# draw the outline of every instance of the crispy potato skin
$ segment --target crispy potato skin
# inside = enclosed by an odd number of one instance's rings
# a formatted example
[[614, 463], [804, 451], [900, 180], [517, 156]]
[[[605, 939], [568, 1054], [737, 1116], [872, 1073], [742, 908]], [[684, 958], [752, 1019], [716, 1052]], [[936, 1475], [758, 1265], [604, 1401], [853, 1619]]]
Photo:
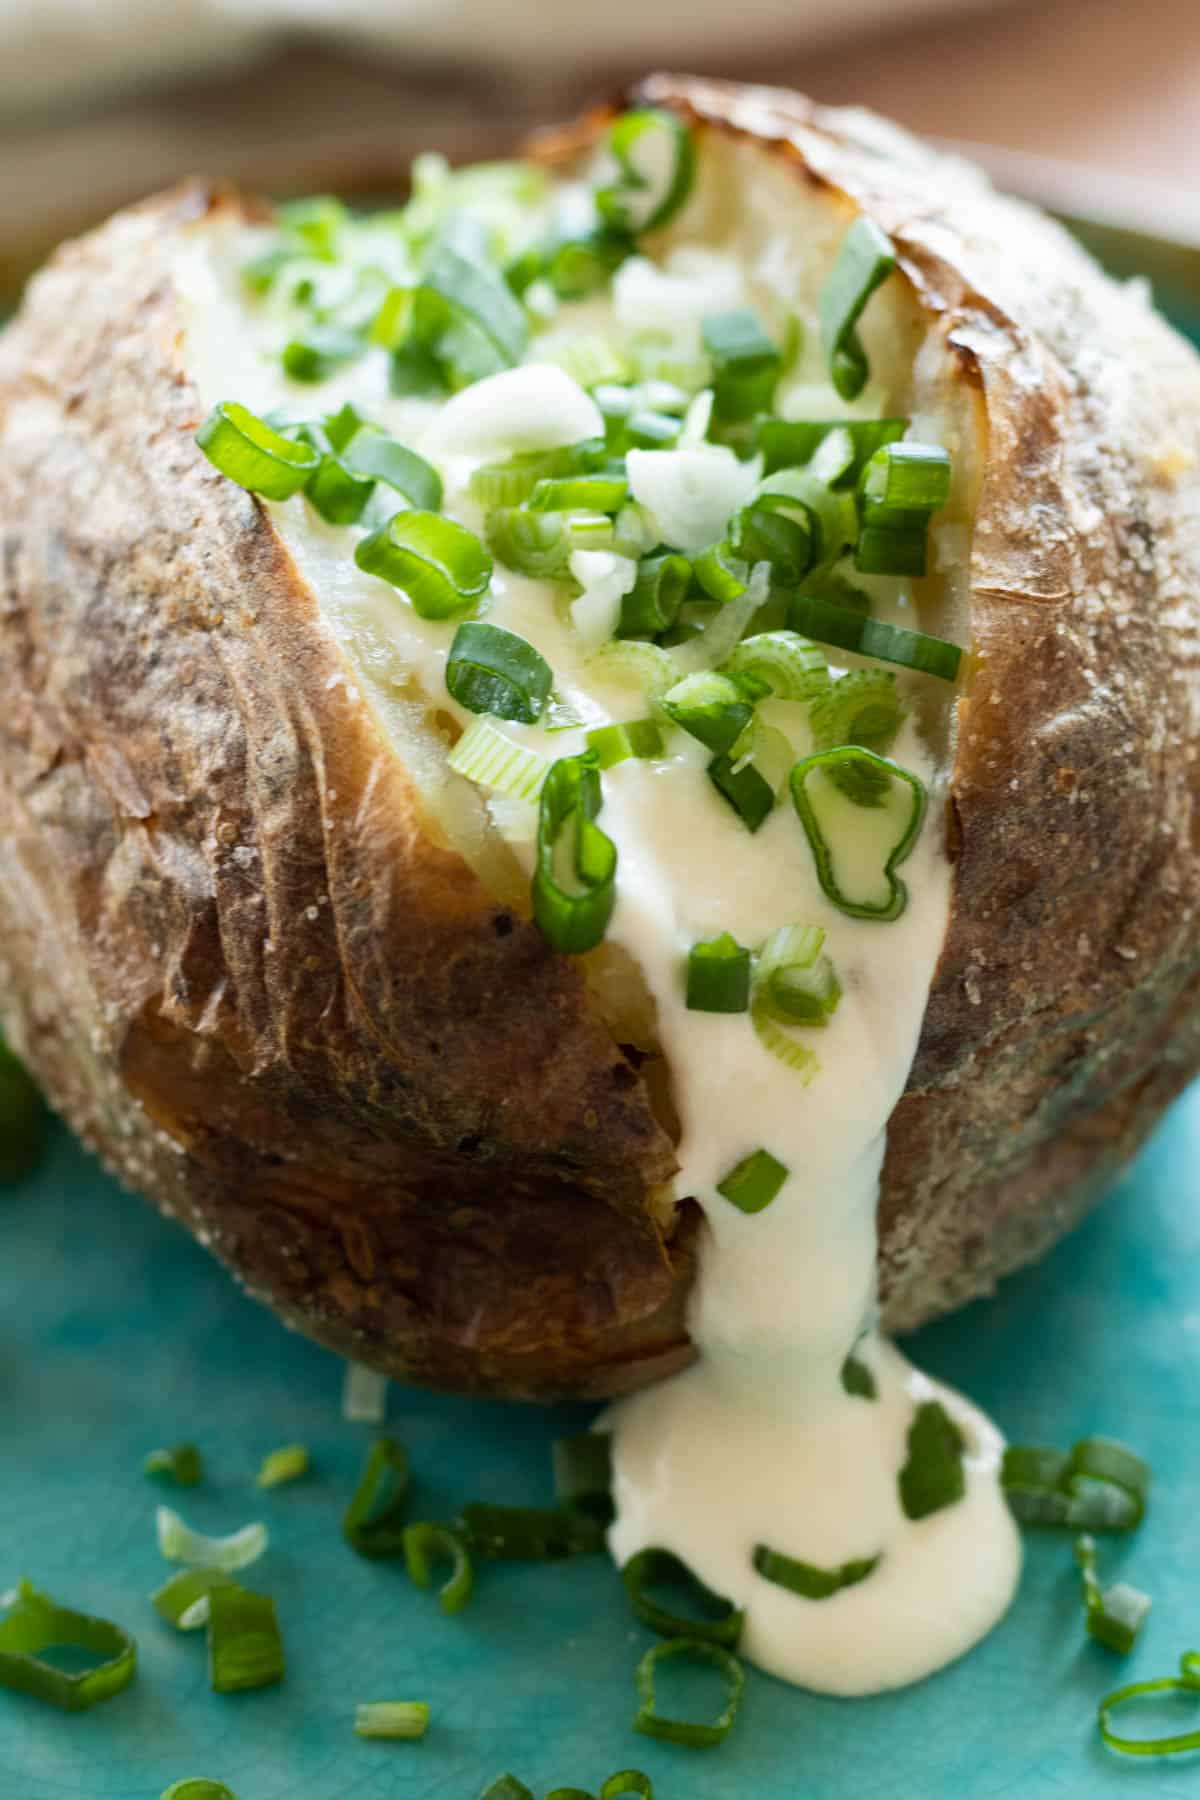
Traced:
[[[0, 346], [0, 831], [0, 979], [9, 1028], [63, 1114], [121, 1178], [182, 1220], [285, 1319], [341, 1352], [427, 1384], [526, 1395], [616, 1393], [681, 1365], [697, 1212], [688, 1206], [669, 1245], [654, 1227], [648, 1197], [676, 1165], [635, 1068], [591, 1015], [579, 971], [488, 895], [462, 860], [431, 835], [416, 796], [262, 509], [215, 473], [193, 445], [199, 403], [180, 367], [178, 312], [167, 273], [173, 239], [235, 200], [197, 184], [126, 214], [56, 257]], [[887, 230], [961, 380], [977, 392], [988, 466], [971, 557], [972, 666], [959, 706], [946, 832], [956, 860], [953, 912], [909, 1086], [890, 1123], [880, 1211], [884, 1319], [901, 1328], [980, 1292], [1058, 1237], [1128, 1157], [1200, 1059], [1200, 362], [1140, 301], [1110, 284], [1057, 228], [902, 136], [780, 92], [656, 76], [634, 98], [677, 108], [703, 130], [750, 136], [847, 216], [864, 208]], [[556, 158], [593, 139], [606, 113], [544, 146]]]

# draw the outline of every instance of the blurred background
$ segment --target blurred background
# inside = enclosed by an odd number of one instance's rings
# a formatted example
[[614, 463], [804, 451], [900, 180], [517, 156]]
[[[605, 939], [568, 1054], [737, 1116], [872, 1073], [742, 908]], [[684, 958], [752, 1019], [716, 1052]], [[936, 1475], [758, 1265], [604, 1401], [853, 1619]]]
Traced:
[[504, 152], [529, 125], [553, 119], [654, 65], [795, 84], [823, 100], [874, 105], [921, 131], [971, 145], [1007, 184], [1097, 225], [1200, 246], [1200, 0], [836, 0], [467, 0], [0, 0], [0, 286], [9, 291], [55, 241], [130, 199], [195, 169], [223, 173], [278, 194], [330, 188], [365, 195], [397, 191], [412, 151], [434, 146], [457, 158]]

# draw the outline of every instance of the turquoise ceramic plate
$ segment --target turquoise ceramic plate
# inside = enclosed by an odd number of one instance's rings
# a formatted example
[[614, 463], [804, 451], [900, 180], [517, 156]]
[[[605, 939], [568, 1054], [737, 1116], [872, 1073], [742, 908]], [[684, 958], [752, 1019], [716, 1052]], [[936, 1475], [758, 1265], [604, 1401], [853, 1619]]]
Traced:
[[[1156, 1605], [1135, 1655], [1122, 1661], [1086, 1639], [1068, 1536], [1031, 1537], [1021, 1594], [1001, 1627], [968, 1658], [909, 1692], [856, 1703], [820, 1699], [752, 1674], [736, 1733], [715, 1753], [660, 1746], [632, 1733], [634, 1663], [652, 1639], [628, 1617], [620, 1587], [603, 1558], [561, 1567], [485, 1569], [470, 1610], [450, 1620], [394, 1566], [364, 1563], [343, 1545], [337, 1524], [372, 1431], [340, 1419], [341, 1367], [242, 1296], [199, 1247], [111, 1184], [63, 1134], [39, 1177], [0, 1201], [0, 1589], [25, 1574], [61, 1600], [125, 1624], [139, 1639], [138, 1683], [109, 1705], [75, 1717], [0, 1691], [0, 1800], [155, 1800], [171, 1781], [197, 1774], [225, 1780], [242, 1800], [474, 1800], [493, 1774], [511, 1768], [539, 1794], [568, 1783], [595, 1791], [612, 1770], [637, 1765], [653, 1775], [658, 1800], [1090, 1800], [1137, 1790], [1158, 1800], [1194, 1800], [1200, 1778], [1194, 1759], [1148, 1766], [1115, 1759], [1096, 1739], [1096, 1700], [1116, 1683], [1175, 1670], [1180, 1652], [1200, 1643], [1196, 1513], [1200, 1482], [1200, 1088], [1183, 1101], [1106, 1205], [1041, 1267], [1005, 1284], [998, 1297], [921, 1334], [914, 1353], [922, 1367], [975, 1395], [1014, 1439], [1063, 1443], [1092, 1430], [1125, 1436], [1153, 1460], [1156, 1484], [1148, 1521], [1132, 1540], [1103, 1545], [1103, 1568], [1151, 1591]], [[207, 1482], [177, 1497], [190, 1523], [217, 1532], [263, 1517], [272, 1546], [249, 1580], [275, 1595], [289, 1654], [286, 1682], [275, 1690], [219, 1698], [208, 1691], [203, 1644], [161, 1625], [147, 1598], [165, 1575], [152, 1528], [158, 1492], [139, 1470], [148, 1448], [193, 1437], [207, 1456]], [[586, 1418], [392, 1391], [389, 1426], [409, 1447], [416, 1476], [414, 1516], [446, 1517], [468, 1496], [530, 1503], [548, 1499], [550, 1440]], [[422, 1744], [361, 1743], [352, 1732], [355, 1702], [385, 1698], [427, 1699], [434, 1721]], [[252, 1479], [265, 1451], [299, 1439], [312, 1449], [314, 1473], [296, 1485], [261, 1496]]]

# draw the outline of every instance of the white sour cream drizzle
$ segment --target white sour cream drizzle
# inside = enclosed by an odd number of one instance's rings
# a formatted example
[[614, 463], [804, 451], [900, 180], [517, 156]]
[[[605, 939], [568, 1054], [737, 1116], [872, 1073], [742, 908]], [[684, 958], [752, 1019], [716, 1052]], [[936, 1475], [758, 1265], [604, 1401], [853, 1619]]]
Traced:
[[[885, 925], [846, 918], [821, 893], [804, 833], [786, 797], [752, 836], [703, 775], [707, 752], [680, 732], [660, 762], [627, 761], [605, 773], [602, 826], [619, 847], [618, 901], [608, 935], [636, 959], [652, 995], [682, 1128], [676, 1195], [697, 1198], [707, 1221], [688, 1323], [700, 1357], [688, 1371], [611, 1407], [604, 1422], [614, 1435], [616, 1519], [609, 1542], [618, 1564], [650, 1544], [674, 1550], [709, 1587], [747, 1609], [743, 1652], [774, 1675], [829, 1694], [861, 1694], [914, 1681], [967, 1650], [1005, 1612], [1019, 1575], [1020, 1543], [997, 1481], [1002, 1442], [992, 1424], [960, 1396], [928, 1380], [874, 1333], [875, 1217], [887, 1120], [905, 1086], [948, 917], [950, 875], [937, 830], [939, 772], [910, 722], [892, 752], [932, 789], [927, 824], [903, 872], [910, 900], [901, 918]], [[205, 406], [233, 398], [261, 412], [282, 404], [331, 411], [345, 399], [415, 449], [437, 456], [447, 481], [446, 512], [478, 530], [481, 518], [464, 490], [473, 459], [435, 453], [437, 404], [388, 396], [385, 361], [376, 353], [316, 391], [289, 383], [235, 277], [245, 242], [209, 231], [179, 260], [178, 281], [190, 314], [184, 354]], [[383, 721], [396, 720], [414, 679], [446, 714], [471, 722], [445, 691], [443, 669], [454, 627], [420, 618], [386, 584], [356, 569], [351, 529], [326, 526], [300, 497], [270, 511]], [[681, 972], [690, 945], [725, 930], [749, 946], [793, 922], [821, 924], [845, 993], [829, 1028], [809, 1034], [822, 1069], [808, 1085], [759, 1045], [748, 1018], [686, 1011]], [[601, 683], [551, 586], [497, 570], [487, 617], [533, 641], [554, 668], [557, 692], [586, 705], [588, 722], [639, 716], [642, 697]], [[896, 1485], [916, 1404], [938, 1398], [966, 1435], [966, 1498], [918, 1522], [904, 1517]], [[806, 1600], [758, 1575], [751, 1560], [758, 1543], [824, 1569], [879, 1555], [873, 1574], [823, 1601]], [[787, 1165], [790, 1177], [770, 1208], [749, 1217], [717, 1195], [717, 1183], [760, 1145]], [[505, 726], [513, 737], [554, 758], [583, 748], [582, 733]], [[875, 1402], [845, 1393], [840, 1370], [852, 1347], [879, 1384]], [[717, 268], [724, 306], [743, 290], [736, 263]], [[792, 706], [787, 724], [799, 755], [807, 746]], [[532, 842], [518, 828], [512, 847], [528, 863]], [[624, 285], [653, 285], [635, 268]], [[821, 413], [842, 411], [830, 394]]]

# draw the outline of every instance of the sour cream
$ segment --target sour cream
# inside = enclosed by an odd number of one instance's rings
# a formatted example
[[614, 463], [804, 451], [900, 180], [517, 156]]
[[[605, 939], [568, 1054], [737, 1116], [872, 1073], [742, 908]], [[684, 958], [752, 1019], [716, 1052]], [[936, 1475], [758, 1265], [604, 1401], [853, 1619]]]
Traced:
[[[910, 901], [890, 924], [848, 918], [823, 895], [804, 833], [786, 796], [753, 835], [705, 778], [706, 751], [681, 732], [656, 762], [629, 760], [605, 773], [602, 825], [619, 849], [618, 899], [608, 935], [639, 964], [652, 997], [681, 1127], [676, 1197], [694, 1197], [706, 1215], [688, 1326], [700, 1356], [688, 1371], [612, 1407], [602, 1422], [613, 1435], [617, 1516], [609, 1543], [618, 1564], [649, 1545], [673, 1550], [713, 1590], [746, 1609], [744, 1653], [777, 1676], [826, 1693], [862, 1694], [915, 1681], [970, 1648], [1006, 1610], [1019, 1574], [1019, 1540], [999, 1487], [1000, 1434], [968, 1401], [926, 1379], [874, 1331], [877, 1203], [887, 1121], [906, 1084], [949, 914], [950, 874], [937, 828], [940, 772], [910, 721], [891, 754], [926, 783], [932, 799], [924, 829], [903, 870]], [[176, 277], [189, 314], [183, 355], [205, 406], [236, 398], [259, 412], [300, 402], [330, 412], [345, 400], [443, 468], [447, 513], [478, 531], [482, 519], [467, 492], [472, 446], [435, 403], [389, 396], [384, 363], [371, 355], [316, 391], [289, 383], [270, 349], [271, 319], [244, 299], [235, 273], [246, 245], [207, 229], [181, 258]], [[270, 512], [380, 718], [397, 722], [413, 685], [464, 726], [472, 720], [445, 691], [444, 666], [454, 627], [419, 618], [389, 586], [355, 567], [353, 528], [327, 526], [299, 496]], [[691, 945], [727, 930], [748, 946], [795, 922], [822, 925], [844, 995], [827, 1028], [808, 1034], [821, 1067], [809, 1082], [763, 1048], [747, 1017], [687, 1011], [681, 974]], [[554, 669], [556, 689], [589, 723], [636, 718], [645, 700], [603, 681], [556, 588], [497, 569], [486, 616], [533, 642]], [[897, 1483], [916, 1406], [937, 1398], [965, 1435], [966, 1497], [917, 1522], [904, 1516]], [[823, 1600], [805, 1599], [757, 1574], [752, 1557], [759, 1544], [824, 1569], [878, 1556], [870, 1577]], [[718, 1194], [718, 1184], [742, 1158], [762, 1147], [787, 1167], [788, 1179], [767, 1210], [747, 1216]], [[553, 759], [584, 748], [583, 732], [505, 726], [511, 736]], [[469, 391], [453, 403], [495, 451], [496, 415]], [[851, 1351], [874, 1372], [877, 1399], [847, 1393], [841, 1371]], [[732, 306], [745, 289], [735, 260], [714, 271], [711, 255], [705, 268]], [[557, 374], [546, 390], [563, 417], [588, 414]], [[798, 754], [806, 752], [804, 708], [794, 706], [789, 728]], [[511, 849], [528, 863], [532, 844], [516, 830]]]

